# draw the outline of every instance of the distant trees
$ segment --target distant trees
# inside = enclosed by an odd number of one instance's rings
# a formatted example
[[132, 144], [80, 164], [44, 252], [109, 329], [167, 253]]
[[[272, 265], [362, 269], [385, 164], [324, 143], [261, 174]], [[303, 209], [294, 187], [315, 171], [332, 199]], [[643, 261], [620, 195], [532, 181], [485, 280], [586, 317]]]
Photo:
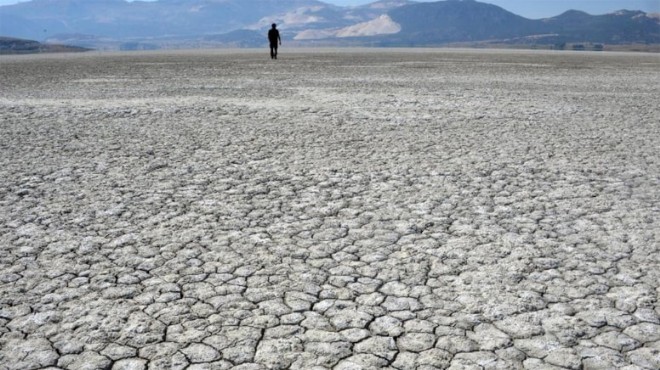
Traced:
[[569, 45], [565, 42], [558, 42], [553, 45], [553, 50], [566, 50], [568, 46], [571, 50], [578, 51], [592, 50], [595, 51], [603, 51], [605, 47], [604, 48], [604, 44], [600, 43], [590, 44], [592, 43], [574, 43]]

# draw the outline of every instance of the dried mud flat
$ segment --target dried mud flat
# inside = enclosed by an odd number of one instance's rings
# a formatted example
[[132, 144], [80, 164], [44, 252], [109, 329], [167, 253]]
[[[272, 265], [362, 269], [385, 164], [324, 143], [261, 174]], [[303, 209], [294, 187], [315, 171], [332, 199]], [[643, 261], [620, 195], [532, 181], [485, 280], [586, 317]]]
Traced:
[[660, 367], [660, 325], [659, 316], [660, 246], [660, 60], [657, 55], [444, 50], [283, 50], [279, 60], [271, 62], [266, 51], [224, 51], [0, 57], [0, 369], [446, 369], [656, 369]]

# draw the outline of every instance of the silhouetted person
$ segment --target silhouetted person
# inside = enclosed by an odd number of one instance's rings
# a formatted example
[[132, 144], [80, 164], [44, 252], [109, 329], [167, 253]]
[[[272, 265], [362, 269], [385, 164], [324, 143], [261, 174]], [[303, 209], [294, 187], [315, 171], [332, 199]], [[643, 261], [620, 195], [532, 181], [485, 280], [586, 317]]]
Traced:
[[281, 40], [279, 32], [276, 28], [276, 24], [274, 22], [272, 25], [271, 31], [270, 29], [268, 33], [268, 37], [270, 44], [270, 49], [271, 59], [277, 59], [277, 56], [278, 44], [281, 45]]

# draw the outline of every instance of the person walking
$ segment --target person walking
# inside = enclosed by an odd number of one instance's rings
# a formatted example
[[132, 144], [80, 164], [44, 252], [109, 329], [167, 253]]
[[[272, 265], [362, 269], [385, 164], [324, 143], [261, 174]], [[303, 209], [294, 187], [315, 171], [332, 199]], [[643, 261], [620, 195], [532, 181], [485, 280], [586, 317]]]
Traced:
[[274, 22], [271, 28], [268, 33], [268, 37], [270, 45], [270, 49], [271, 59], [277, 59], [278, 45], [278, 44], [281, 45], [281, 38], [279, 32], [276, 27], [277, 26]]

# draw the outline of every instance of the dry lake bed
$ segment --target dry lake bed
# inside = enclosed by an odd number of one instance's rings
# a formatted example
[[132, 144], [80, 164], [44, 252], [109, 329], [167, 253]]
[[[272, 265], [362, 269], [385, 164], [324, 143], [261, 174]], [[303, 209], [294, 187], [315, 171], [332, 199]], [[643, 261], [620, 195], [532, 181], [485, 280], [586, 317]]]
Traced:
[[657, 54], [407, 49], [282, 50], [278, 61], [269, 60], [268, 50], [107, 53], [0, 57], [0, 369], [613, 369], [658, 369], [660, 365], [660, 58]]

